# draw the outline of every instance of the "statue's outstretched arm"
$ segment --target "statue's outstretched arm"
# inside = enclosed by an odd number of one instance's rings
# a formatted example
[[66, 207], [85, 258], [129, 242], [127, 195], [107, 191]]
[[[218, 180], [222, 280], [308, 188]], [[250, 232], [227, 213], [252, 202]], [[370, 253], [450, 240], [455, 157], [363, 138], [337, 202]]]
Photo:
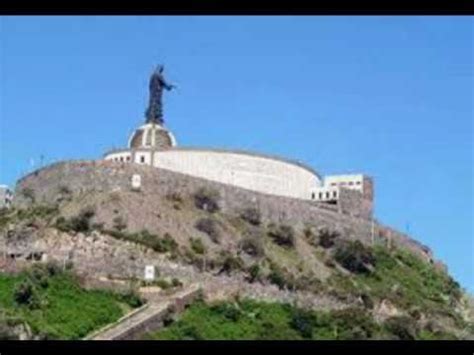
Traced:
[[163, 86], [166, 90], [170, 90], [177, 87], [175, 86], [177, 85], [167, 83], [166, 81], [163, 81]]

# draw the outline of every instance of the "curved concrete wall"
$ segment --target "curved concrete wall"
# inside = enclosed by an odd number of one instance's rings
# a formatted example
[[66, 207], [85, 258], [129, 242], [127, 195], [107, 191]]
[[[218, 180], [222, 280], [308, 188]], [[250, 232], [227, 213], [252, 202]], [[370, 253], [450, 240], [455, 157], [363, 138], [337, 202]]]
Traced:
[[321, 180], [317, 173], [301, 164], [272, 157], [250, 153], [220, 150], [180, 148], [156, 151], [146, 150], [125, 150], [106, 154], [105, 159], [125, 162], [129, 161], [149, 165], [214, 181], [232, 185], [259, 192], [282, 196], [306, 199], [310, 199], [312, 190], [316, 187], [321, 186]]

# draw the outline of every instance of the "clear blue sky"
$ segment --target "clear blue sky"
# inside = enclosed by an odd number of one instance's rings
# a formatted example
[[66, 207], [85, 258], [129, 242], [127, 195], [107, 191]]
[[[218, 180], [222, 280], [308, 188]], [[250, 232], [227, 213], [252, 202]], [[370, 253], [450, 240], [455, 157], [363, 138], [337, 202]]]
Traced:
[[275, 154], [304, 161], [323, 174], [362, 172], [374, 176], [376, 184], [376, 215], [382, 221], [404, 231], [408, 229], [419, 240], [432, 248], [436, 256], [446, 262], [452, 274], [467, 289], [474, 292], [473, 196], [473, 19], [469, 17], [8, 17], [0, 21], [0, 182], [12, 185], [24, 173], [38, 166], [41, 154], [46, 164], [59, 159], [99, 158], [106, 149], [125, 145], [130, 131], [143, 121], [149, 74], [158, 62], [165, 63], [167, 78], [179, 86], [179, 91], [165, 94], [165, 119], [181, 145], [239, 148]]

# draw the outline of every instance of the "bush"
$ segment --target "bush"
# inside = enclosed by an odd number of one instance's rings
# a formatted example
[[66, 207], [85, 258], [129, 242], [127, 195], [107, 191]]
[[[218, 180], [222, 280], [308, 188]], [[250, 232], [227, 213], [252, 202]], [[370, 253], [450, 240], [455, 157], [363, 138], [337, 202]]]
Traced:
[[61, 269], [57, 264], [50, 262], [46, 264], [34, 264], [27, 272], [28, 277], [32, 283], [41, 287], [44, 288], [48, 287], [49, 283], [49, 278], [61, 273]]
[[345, 308], [347, 309], [338, 310], [331, 312], [331, 315], [334, 320], [335, 325], [338, 332], [338, 339], [345, 340], [353, 340], [370, 339], [379, 329], [377, 325], [373, 320], [370, 314], [359, 308]]
[[240, 243], [240, 249], [242, 250], [249, 255], [256, 257], [260, 257], [264, 256], [265, 252], [262, 240], [257, 236], [252, 236], [254, 237], [247, 237], [243, 239]]
[[113, 220], [113, 228], [119, 231], [125, 230], [127, 228], [127, 224], [122, 216], [115, 216]]
[[418, 331], [416, 323], [411, 317], [405, 316], [398, 316], [396, 317], [392, 317], [386, 320], [384, 324], [386, 329], [392, 334], [393, 334], [402, 340], [412, 340], [416, 339]]
[[222, 303], [211, 307], [211, 311], [216, 314], [221, 316], [233, 322], [237, 322], [240, 318], [242, 315], [242, 311], [236, 305], [228, 303]]
[[164, 290], [165, 290], [169, 289], [173, 287], [171, 283], [164, 279], [158, 279], [153, 282], [153, 285], [155, 285], [159, 287]]
[[277, 245], [288, 248], [295, 246], [295, 240], [294, 231], [292, 227], [287, 225], [279, 225], [278, 227], [273, 224], [270, 224], [268, 234]]
[[373, 309], [374, 307], [374, 303], [373, 299], [368, 295], [369, 294], [363, 293], [360, 297], [362, 301], [365, 308], [368, 309]]
[[[154, 239], [151, 245], [152, 249], [160, 253], [171, 252], [177, 249], [177, 244], [170, 234], [166, 233], [165, 234], [163, 238], [158, 238], [157, 236], [153, 236]], [[149, 233], [146, 231], [142, 231], [142, 236], [144, 236], [143, 232], [144, 233]]]
[[261, 221], [261, 216], [260, 212], [257, 208], [253, 207], [252, 207], [244, 209], [240, 214], [240, 217], [245, 221], [250, 224], [256, 226], [260, 225]]
[[152, 282], [151, 285], [154, 285], [159, 287], [165, 290], [173, 288], [180, 287], [183, 285], [181, 281], [179, 279], [175, 278], [174, 278], [170, 281], [167, 280], [162, 278], [163, 279], [158, 279]]
[[230, 252], [224, 251], [220, 253], [220, 260], [219, 258], [218, 264], [220, 265], [220, 269], [219, 274], [220, 274], [224, 273], [228, 275], [235, 271], [242, 271], [244, 267], [244, 264], [242, 259], [233, 255]]
[[276, 264], [272, 262], [270, 264], [270, 272], [268, 276], [268, 279], [270, 283], [274, 284], [280, 288], [281, 289], [294, 289], [295, 287], [295, 281], [292, 275], [289, 274], [282, 269]]
[[125, 292], [120, 294], [118, 298], [119, 298], [119, 300], [127, 304], [133, 308], [135, 308], [139, 307], [143, 305], [143, 302], [139, 295], [133, 290], [129, 290]]
[[259, 281], [261, 276], [261, 269], [259, 265], [260, 264], [253, 264], [253, 265], [249, 267], [247, 281], [251, 283], [256, 282], [254, 281]]
[[183, 198], [181, 194], [178, 192], [171, 192], [166, 195], [166, 199], [172, 202], [177, 203], [181, 203], [183, 202]]
[[201, 239], [199, 238], [190, 238], [190, 245], [192, 250], [197, 254], [205, 254], [206, 250], [206, 249]]
[[333, 247], [335, 244], [335, 240], [339, 235], [339, 233], [335, 231], [331, 231], [326, 228], [324, 228], [319, 231], [318, 236], [318, 245], [326, 249], [329, 248]]
[[62, 231], [67, 232], [72, 231], [77, 232], [81, 232], [86, 233], [91, 231], [92, 229], [91, 219], [95, 216], [95, 211], [93, 207], [86, 207], [81, 210], [77, 216], [72, 217], [68, 220], [61, 216], [56, 221], [56, 228]]
[[15, 302], [19, 305], [23, 305], [28, 307], [31, 309], [37, 309], [40, 305], [39, 298], [33, 283], [29, 280], [24, 280], [23, 282], [19, 283], [16, 287], [14, 291], [14, 298]]
[[359, 273], [366, 274], [371, 272], [370, 266], [375, 266], [375, 258], [371, 250], [363, 245], [360, 241], [352, 241], [350, 242], [346, 242], [340, 245], [337, 249], [335, 254], [335, 258], [338, 263], [346, 269], [354, 273]]
[[173, 278], [171, 282], [172, 286], [175, 287], [179, 287], [183, 286], [183, 284], [179, 279], [175, 278]]
[[220, 234], [217, 223], [214, 219], [210, 218], [201, 218], [196, 222], [195, 227], [198, 230], [208, 235], [213, 242], [217, 244], [220, 242]]
[[113, 237], [118, 239], [125, 240], [141, 244], [152, 249], [157, 252], [161, 253], [170, 252], [175, 252], [178, 246], [177, 244], [170, 234], [166, 233], [163, 238], [161, 238], [145, 229], [137, 233], [127, 233], [122, 231], [114, 230], [104, 230], [103, 232]]
[[298, 309], [293, 309], [291, 316], [290, 325], [295, 330], [304, 338], [308, 339], [312, 338], [314, 317], [311, 313]]
[[72, 194], [72, 190], [66, 185], [60, 185], [58, 188], [59, 193], [63, 195], [68, 195]]
[[29, 199], [31, 203], [34, 203], [36, 198], [35, 197], [35, 191], [31, 188], [26, 187], [21, 190], [21, 195], [27, 199]]
[[194, 197], [195, 206], [200, 209], [208, 212], [213, 213], [217, 212], [220, 208], [218, 202], [220, 197], [218, 191], [210, 188], [203, 187], [195, 192]]

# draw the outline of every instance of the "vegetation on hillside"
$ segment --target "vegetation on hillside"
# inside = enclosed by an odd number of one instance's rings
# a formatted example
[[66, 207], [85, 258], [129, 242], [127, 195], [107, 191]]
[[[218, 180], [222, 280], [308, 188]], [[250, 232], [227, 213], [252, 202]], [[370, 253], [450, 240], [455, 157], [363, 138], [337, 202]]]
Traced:
[[[445, 272], [408, 251], [382, 245], [372, 246], [350, 238], [341, 230], [335, 231], [325, 226], [317, 227], [308, 222], [303, 231], [294, 225], [265, 220], [256, 207], [247, 207], [231, 215], [221, 209], [219, 192], [203, 188], [187, 196], [170, 192], [165, 199], [174, 206], [174, 213], [188, 215], [191, 234], [175, 238], [167, 233], [158, 235], [145, 229], [132, 233], [127, 226], [127, 221], [117, 213], [104, 225], [95, 223], [95, 209], [87, 206], [69, 218], [61, 217], [59, 208], [37, 205], [24, 209], [0, 210], [0, 231], [7, 225], [21, 225], [12, 235], [51, 226], [71, 234], [98, 231], [116, 238], [140, 244], [166, 255], [176, 261], [194, 265], [201, 272], [208, 272], [214, 275], [243, 276], [248, 283], [259, 283], [264, 286], [275, 285], [281, 290], [312, 292], [316, 298], [320, 295], [328, 296], [349, 307], [346, 311], [320, 313], [301, 310], [282, 304], [270, 304], [247, 301], [209, 305], [199, 303], [190, 308], [179, 321], [149, 337], [163, 339], [400, 339], [448, 339], [460, 335], [463, 329], [473, 333], [474, 325], [468, 322], [460, 306], [463, 295], [460, 285]], [[124, 303], [135, 306], [139, 303], [133, 295], [127, 297], [104, 292], [81, 290], [70, 273], [42, 274], [31, 270], [18, 276], [0, 275], [0, 306], [7, 310], [6, 314], [0, 314], [0, 337], [4, 328], [25, 322], [37, 333], [45, 337], [73, 339], [80, 337], [94, 329], [119, 317]], [[162, 278], [154, 283], [164, 289], [172, 289], [179, 286], [178, 280]], [[388, 305], [389, 310], [380, 311], [381, 305]]]
[[27, 324], [33, 334], [42, 339], [79, 339], [99, 328], [120, 318], [126, 310], [141, 304], [137, 296], [132, 293], [122, 294], [99, 290], [86, 290], [82, 288], [72, 273], [60, 269], [52, 264], [37, 264], [28, 270], [18, 275], [0, 274], [0, 307], [2, 311], [0, 319], [0, 338], [15, 337], [11, 332], [11, 324]]
[[230, 302], [221, 302], [209, 305], [202, 302], [195, 303], [182, 314], [177, 321], [158, 331], [145, 335], [143, 339], [176, 340], [214, 340], [218, 339], [233, 340], [283, 340], [322, 339], [345, 340], [372, 339], [420, 339], [428, 337], [437, 338], [436, 334], [426, 330], [423, 333], [407, 324], [402, 319], [392, 318], [381, 324], [377, 324], [366, 310], [359, 308], [353, 308], [328, 312], [319, 312], [300, 309], [288, 304], [257, 302], [252, 300], [243, 300], [234, 303]]

